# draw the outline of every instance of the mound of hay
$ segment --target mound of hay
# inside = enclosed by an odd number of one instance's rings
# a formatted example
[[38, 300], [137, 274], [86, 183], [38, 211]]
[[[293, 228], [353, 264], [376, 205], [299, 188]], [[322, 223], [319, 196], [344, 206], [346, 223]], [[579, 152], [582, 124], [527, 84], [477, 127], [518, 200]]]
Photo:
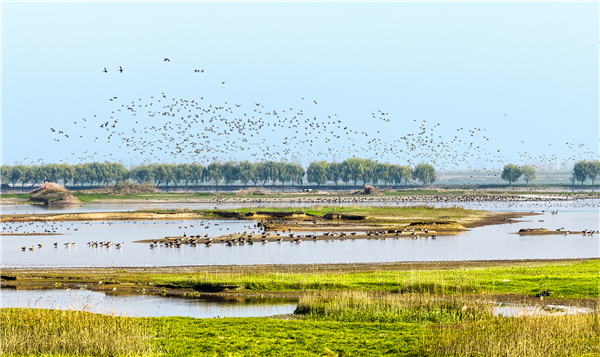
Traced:
[[82, 202], [79, 199], [70, 194], [66, 188], [62, 186], [55, 183], [46, 182], [39, 188], [32, 191], [30, 197], [27, 201], [48, 205], [52, 204], [53, 205], [58, 204], [62, 205], [77, 204]]
[[31, 193], [33, 194], [42, 191], [50, 191], [67, 192], [67, 190], [65, 187], [58, 184], [57, 183], [45, 182], [42, 186], [30, 192]]
[[380, 193], [380, 189], [377, 187], [372, 186], [368, 185], [365, 185], [363, 190], [363, 194], [368, 195], [375, 195]]

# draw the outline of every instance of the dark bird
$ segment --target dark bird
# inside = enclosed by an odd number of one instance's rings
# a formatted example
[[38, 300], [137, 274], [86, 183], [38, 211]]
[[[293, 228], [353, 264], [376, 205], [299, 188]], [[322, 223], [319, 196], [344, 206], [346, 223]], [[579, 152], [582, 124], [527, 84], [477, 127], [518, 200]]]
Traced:
[[122, 73], [123, 71], [123, 70], [121, 66], [120, 65], [119, 72]]
[[107, 70], [105, 66], [103, 72], [106, 73], [107, 73]]
[[164, 62], [170, 62], [170, 59], [168, 58], [164, 58]]

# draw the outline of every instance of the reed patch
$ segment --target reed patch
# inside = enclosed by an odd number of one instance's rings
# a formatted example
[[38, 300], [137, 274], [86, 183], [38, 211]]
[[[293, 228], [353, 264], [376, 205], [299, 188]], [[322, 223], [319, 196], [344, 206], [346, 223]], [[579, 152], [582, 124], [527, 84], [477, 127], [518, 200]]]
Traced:
[[1, 313], [1, 354], [6, 355], [31, 355], [35, 354], [48, 355], [120, 356], [143, 356], [152, 354], [152, 348], [149, 325], [145, 319], [116, 315], [110, 312], [106, 315], [94, 313], [88, 311], [30, 308], [2, 308]]

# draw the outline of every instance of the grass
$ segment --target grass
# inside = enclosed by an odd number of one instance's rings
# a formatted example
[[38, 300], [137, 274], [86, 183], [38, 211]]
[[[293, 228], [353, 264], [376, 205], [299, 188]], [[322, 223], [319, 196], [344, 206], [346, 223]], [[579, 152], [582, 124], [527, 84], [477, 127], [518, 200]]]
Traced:
[[414, 356], [425, 330], [422, 325], [402, 323], [390, 324], [368, 323], [349, 323], [330, 321], [283, 320], [267, 318], [240, 318], [198, 319], [179, 317], [152, 319], [158, 332], [156, 342], [165, 355], [172, 356], [325, 356], [330, 350], [333, 356]]
[[34, 287], [36, 283], [86, 284], [90, 286], [97, 286], [99, 281], [119, 287], [124, 286], [141, 289], [151, 287], [194, 290], [202, 291], [206, 286], [238, 286], [247, 291], [297, 292], [314, 291], [369, 291], [438, 294], [445, 295], [494, 293], [499, 294], [548, 295], [548, 299], [600, 298], [600, 260], [554, 263], [535, 263], [535, 267], [522, 263], [505, 266], [482, 266], [472, 265], [465, 267], [457, 263], [449, 269], [442, 264], [436, 268], [426, 264], [418, 266], [420, 270], [410, 269], [411, 265], [390, 265], [383, 269], [378, 265], [366, 266], [341, 265], [334, 269], [322, 271], [322, 265], [238, 266], [194, 267], [177, 273], [128, 269], [116, 271], [108, 268], [87, 271], [79, 269], [53, 270], [46, 271], [26, 270], [12, 272], [8, 269], [3, 269], [2, 276], [10, 284], [27, 284]]
[[337, 321], [393, 323], [404, 323], [411, 322], [424, 323], [427, 327], [419, 346], [415, 351], [419, 351], [422, 355], [433, 356], [571, 356], [598, 355], [600, 351], [600, 316], [597, 311], [591, 314], [571, 315], [542, 315], [511, 317], [494, 316], [489, 305], [462, 295], [454, 299], [442, 299], [427, 295], [418, 295], [407, 297], [379, 294], [345, 292], [338, 294], [330, 294], [323, 296], [311, 296], [302, 299], [296, 312], [308, 320]]
[[297, 207], [277, 208], [270, 207], [266, 208], [242, 208], [219, 210], [215, 210], [197, 211], [200, 213], [223, 212], [233, 212], [242, 214], [258, 212], [272, 212], [303, 213], [313, 215], [323, 216], [328, 213], [363, 216], [372, 219], [397, 219], [412, 220], [416, 219], [423, 220], [436, 220], [440, 219], [447, 220], [467, 218], [482, 215], [484, 211], [478, 210], [465, 209], [460, 207], [447, 207], [437, 208], [432, 206], [422, 205], [414, 205], [405, 207], [391, 206], [370, 206], [348, 205], [343, 207], [327, 206]]
[[444, 325], [430, 326], [426, 338], [427, 342], [424, 349], [428, 355], [441, 356], [488, 356], [492, 357], [509, 356], [545, 357], [556, 356], [596, 356], [600, 354], [600, 317], [597, 312], [593, 314], [556, 316], [526, 316], [506, 318], [500, 317], [491, 317], [478, 319], [453, 326]]
[[28, 199], [30, 196], [30, 194], [8, 194], [2, 193], [1, 196], [3, 198], [13, 198], [24, 199]]
[[343, 323], [334, 321], [320, 321], [286, 320], [266, 318], [231, 318], [201, 319], [181, 317], [146, 318], [127, 318], [92, 314], [83, 312], [35, 309], [16, 309], [6, 308], [2, 311], [1, 351], [3, 355], [102, 356], [325, 356], [330, 350], [333, 355], [356, 356], [384, 356], [388, 355], [412, 356], [425, 330], [423, 326], [416, 324]]
[[67, 355], [112, 356], [149, 354], [151, 350], [149, 327], [143, 320], [130, 317], [97, 314], [86, 311], [76, 311], [18, 308], [2, 308], [0, 320], [2, 328], [0, 338], [1, 354], [6, 355]]
[[472, 320], [482, 315], [491, 314], [490, 305], [476, 302], [471, 303], [476, 306], [466, 307], [464, 296], [449, 298], [442, 298], [438, 295], [420, 294], [398, 295], [399, 294], [344, 291], [336, 293], [312, 294], [301, 298], [295, 313], [309, 320], [318, 320], [348, 322], [409, 323], [454, 323], [466, 320]]
[[440, 270], [410, 271], [390, 271], [315, 273], [286, 273], [265, 271], [261, 273], [235, 273], [235, 266], [232, 271], [216, 274], [204, 273], [171, 275], [167, 274], [149, 276], [149, 285], [169, 285], [184, 288], [201, 289], [203, 285], [230, 285], [241, 286], [246, 290], [267, 291], [345, 290], [405, 292], [436, 294], [499, 293], [525, 294], [532, 296], [548, 293], [550, 298], [593, 298], [600, 297], [600, 260], [596, 260], [565, 264], [542, 264], [530, 267], [522, 266]]
[[535, 316], [512, 318], [497, 317], [478, 309], [481, 305], [471, 300], [465, 303], [458, 298], [450, 301], [435, 300], [429, 296], [397, 297], [349, 293], [308, 298], [299, 303], [304, 313], [298, 318], [228, 318], [200, 319], [184, 317], [132, 318], [98, 315], [83, 312], [34, 309], [2, 309], [2, 355], [103, 356], [368, 356], [555, 356], [590, 356], [600, 354], [600, 318], [597, 314], [554, 316]]
[[[35, 273], [56, 281], [80, 284], [83, 279], [130, 288], [139, 284], [168, 284], [172, 287], [198, 288], [207, 283], [228, 285], [243, 284], [248, 290], [315, 290], [304, 295], [299, 302], [295, 315], [282, 318], [231, 318], [199, 319], [183, 317], [137, 318], [92, 314], [88, 312], [6, 308], [1, 310], [1, 343], [3, 355], [66, 355], [103, 356], [107, 355], [174, 356], [495, 356], [588, 356], [600, 354], [600, 317], [597, 312], [583, 315], [502, 317], [494, 316], [486, 301], [496, 300], [496, 294], [551, 291], [549, 298], [598, 298], [600, 260], [569, 263], [425, 270], [390, 270], [356, 271], [341, 267], [337, 270], [323, 273], [304, 267], [294, 272], [294, 267], [222, 267], [220, 271], [168, 274], [129, 272], [123, 270], [101, 273], [96, 269], [90, 273], [64, 272]], [[33, 276], [20, 277], [15, 282], [22, 280], [31, 285]]]

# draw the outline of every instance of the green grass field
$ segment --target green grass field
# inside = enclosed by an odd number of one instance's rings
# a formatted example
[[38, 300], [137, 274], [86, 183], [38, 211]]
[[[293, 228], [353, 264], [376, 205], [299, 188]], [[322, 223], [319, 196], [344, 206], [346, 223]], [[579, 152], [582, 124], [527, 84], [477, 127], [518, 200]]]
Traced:
[[107, 272], [40, 272], [20, 276], [31, 285], [36, 277], [58, 282], [78, 283], [102, 280], [105, 284], [118, 283], [129, 287], [168, 284], [171, 289], [184, 288], [192, 290], [206, 284], [241, 285], [248, 291], [295, 291], [303, 294], [295, 315], [271, 318], [228, 318], [200, 319], [184, 317], [132, 318], [91, 314], [87, 312], [5, 308], [1, 310], [1, 345], [3, 355], [83, 356], [126, 355], [153, 356], [465, 356], [590, 356], [600, 354], [600, 318], [599, 314], [496, 317], [485, 301], [493, 301], [495, 294], [525, 294], [533, 296], [545, 291], [551, 294], [544, 297], [551, 305], [554, 298], [586, 299], [587, 303], [598, 301], [600, 281], [600, 260], [568, 263], [537, 263], [533, 266], [522, 265], [422, 270], [390, 270], [356, 271], [346, 268], [327, 273], [313, 272], [293, 272], [293, 265], [285, 272], [265, 265], [258, 270], [233, 266], [224, 271], [201, 272], [176, 274], [132, 273], [121, 270]]
[[548, 291], [551, 298], [600, 298], [600, 260], [595, 260], [566, 264], [537, 264], [531, 267], [524, 266], [510, 267], [458, 269], [446, 270], [350, 272], [320, 273], [291, 273], [269, 272], [249, 274], [240, 273], [157, 275], [148, 276], [148, 283], [156, 286], [168, 284], [185, 288], [199, 288], [203, 285], [236, 285], [248, 290], [259, 291], [353, 290], [370, 291], [409, 292], [437, 294], [500, 293], [522, 294], [534, 296]]
[[30, 271], [15, 273], [5, 270], [2, 275], [7, 278], [13, 276], [19, 281], [26, 281], [30, 284], [40, 283], [85, 284], [92, 286], [102, 281], [106, 284], [115, 284], [141, 288], [146, 287], [181, 289], [189, 291], [201, 291], [207, 286], [240, 286], [242, 291], [267, 292], [345, 291], [408, 292], [432, 294], [520, 294], [532, 296], [548, 292], [547, 299], [576, 298], [600, 298], [600, 260], [590, 260], [559, 263], [535, 263], [530, 266], [525, 263], [514, 264], [507, 266], [476, 267], [463, 268], [459, 263], [450, 269], [435, 268], [416, 270], [409, 267], [381, 270], [375, 266], [365, 271], [361, 269], [353, 270], [352, 266], [342, 267], [333, 271], [322, 272], [309, 266], [262, 266], [256, 267], [232, 266], [209, 269], [198, 267], [195, 272], [179, 273], [175, 274], [138, 271], [128, 271], [128, 269], [85, 270], [36, 272]]

